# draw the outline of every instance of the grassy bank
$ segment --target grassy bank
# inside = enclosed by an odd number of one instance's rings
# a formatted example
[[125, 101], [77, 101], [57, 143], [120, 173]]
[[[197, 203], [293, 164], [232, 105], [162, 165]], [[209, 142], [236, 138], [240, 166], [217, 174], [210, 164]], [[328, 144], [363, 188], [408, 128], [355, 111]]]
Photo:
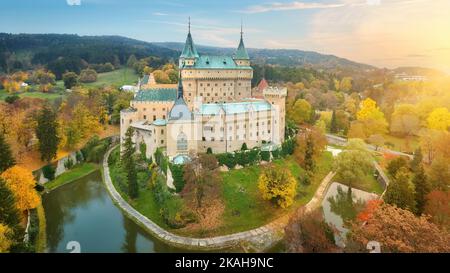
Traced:
[[35, 209], [37, 210], [37, 214], [39, 221], [39, 232], [36, 240], [35, 247], [35, 252], [38, 253], [44, 253], [46, 249], [47, 238], [46, 235], [46, 221], [45, 212], [42, 203]]
[[[133, 69], [126, 68], [122, 68], [109, 72], [99, 73], [97, 77], [97, 81], [90, 83], [81, 83], [82, 86], [91, 87], [96, 87], [111, 86], [120, 87], [124, 85], [131, 85], [136, 84], [138, 80], [138, 76]], [[64, 85], [63, 81], [57, 81], [56, 85], [63, 87]]]
[[49, 190], [51, 190], [60, 186], [74, 181], [95, 171], [99, 168], [98, 164], [90, 163], [83, 163], [81, 164], [76, 166], [72, 169], [62, 174], [55, 179], [45, 184], [45, 187]]
[[[37, 98], [47, 100], [54, 100], [58, 98], [65, 98], [67, 94], [65, 91], [61, 91], [53, 93], [47, 93], [36, 91], [34, 92], [24, 92], [14, 93], [16, 94], [21, 98], [27, 98], [25, 97], [32, 98]], [[3, 89], [1, 90], [0, 91], [0, 101], [4, 101], [4, 99], [8, 96], [12, 95], [14, 94], [10, 94]]]

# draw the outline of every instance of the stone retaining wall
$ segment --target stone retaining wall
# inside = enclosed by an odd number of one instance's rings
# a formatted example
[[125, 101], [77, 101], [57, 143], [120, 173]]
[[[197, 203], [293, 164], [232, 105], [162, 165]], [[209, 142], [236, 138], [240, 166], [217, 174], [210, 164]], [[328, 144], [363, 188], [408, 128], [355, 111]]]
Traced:
[[[272, 245], [281, 239], [284, 228], [288, 222], [290, 215], [286, 215], [264, 226], [254, 229], [228, 235], [205, 238], [195, 238], [180, 236], [172, 233], [162, 228], [132, 207], [129, 203], [125, 201], [115, 188], [111, 180], [108, 163], [108, 159], [111, 152], [115, 146], [107, 151], [103, 160], [104, 182], [109, 193], [115, 203], [133, 220], [142, 226], [156, 237], [166, 243], [177, 247], [190, 249], [205, 250], [229, 248], [243, 243]], [[335, 173], [330, 173], [322, 182], [318, 190], [312, 200], [306, 205], [307, 209], [320, 205], [321, 198], [325, 192], [328, 185]], [[270, 244], [264, 243], [267, 239], [271, 241]]]

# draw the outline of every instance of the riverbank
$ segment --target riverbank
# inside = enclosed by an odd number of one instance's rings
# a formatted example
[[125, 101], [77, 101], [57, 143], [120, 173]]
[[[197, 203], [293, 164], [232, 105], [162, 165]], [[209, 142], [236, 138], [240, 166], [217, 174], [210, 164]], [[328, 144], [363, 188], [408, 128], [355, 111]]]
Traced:
[[62, 174], [53, 180], [44, 184], [44, 187], [48, 190], [52, 190], [65, 184], [70, 183], [87, 175], [99, 169], [99, 165], [98, 164], [90, 163], [84, 163], [77, 165], [68, 171]]
[[[103, 168], [104, 182], [109, 193], [115, 204], [120, 208], [135, 222], [142, 226], [149, 232], [162, 241], [170, 245], [187, 249], [204, 250], [210, 250], [234, 247], [238, 245], [250, 245], [259, 251], [272, 246], [277, 242], [283, 238], [283, 231], [289, 219], [290, 214], [285, 215], [270, 223], [254, 229], [227, 235], [204, 238], [196, 238], [181, 236], [173, 233], [164, 229], [132, 207], [119, 193], [114, 186], [110, 176], [110, 172], [108, 163], [108, 159], [111, 152], [115, 147], [111, 147], [106, 153], [103, 160]], [[317, 200], [322, 198], [323, 191], [321, 190], [314, 193], [310, 202], [305, 205], [306, 208], [317, 206]], [[332, 173], [323, 179], [318, 188], [325, 189], [330, 182], [333, 175]]]

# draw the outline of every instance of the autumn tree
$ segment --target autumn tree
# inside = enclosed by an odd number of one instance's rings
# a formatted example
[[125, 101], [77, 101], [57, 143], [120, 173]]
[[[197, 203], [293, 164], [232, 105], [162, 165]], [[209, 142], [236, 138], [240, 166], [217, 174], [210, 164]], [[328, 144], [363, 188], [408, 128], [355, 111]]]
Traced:
[[310, 119], [312, 108], [308, 101], [304, 99], [298, 99], [294, 104], [292, 108], [289, 112], [289, 117], [297, 124], [302, 124], [307, 123]]
[[367, 98], [362, 102], [361, 109], [357, 113], [357, 120], [363, 124], [364, 128], [364, 133], [366, 137], [375, 134], [383, 134], [387, 132], [387, 128], [388, 124], [385, 118], [383, 113], [376, 104], [374, 100]]
[[428, 128], [438, 130], [446, 131], [450, 126], [450, 113], [448, 109], [444, 107], [440, 107], [433, 110], [429, 115], [427, 119], [427, 122]]
[[121, 159], [126, 174], [128, 185], [128, 194], [131, 199], [134, 199], [138, 197], [138, 191], [137, 174], [134, 157], [135, 151], [135, 145], [132, 139], [134, 132], [133, 128], [129, 127], [127, 131], [126, 131]]
[[424, 208], [424, 214], [431, 216], [431, 220], [432, 222], [445, 228], [450, 232], [450, 205], [449, 207], [450, 199], [450, 191], [441, 191], [435, 190], [431, 192], [426, 196], [426, 204]]
[[414, 153], [413, 159], [410, 162], [410, 168], [413, 172], [415, 170], [420, 166], [421, 166], [423, 160], [423, 156], [421, 148], [417, 148]]
[[56, 76], [51, 72], [47, 71], [43, 69], [39, 69], [35, 71], [34, 71], [31, 77], [31, 81], [35, 84], [39, 85], [39, 90], [42, 92], [46, 92], [50, 91], [50, 90], [55, 83]]
[[91, 83], [97, 81], [98, 73], [93, 69], [88, 68], [81, 71], [80, 74], [79, 81], [85, 83]]
[[78, 76], [76, 73], [72, 72], [67, 72], [65, 73], [64, 73], [62, 78], [64, 83], [64, 85], [66, 89], [70, 89], [78, 84]]
[[258, 179], [258, 187], [262, 195], [263, 199], [272, 201], [282, 208], [286, 208], [290, 206], [294, 201], [296, 194], [297, 181], [292, 175], [289, 170], [275, 165], [271, 165], [263, 170]]
[[375, 146], [375, 150], [378, 151], [378, 148], [384, 145], [385, 144], [385, 140], [383, 136], [379, 134], [375, 134], [370, 136], [369, 137], [367, 141], [371, 144]]
[[298, 135], [296, 141], [297, 145], [295, 147], [294, 152], [294, 156], [296, 160], [301, 166], [305, 167], [307, 156], [308, 158], [309, 164], [318, 160], [325, 148], [327, 143], [327, 139], [321, 130], [315, 126], [307, 131], [303, 133]]
[[0, 253], [8, 253], [9, 251], [11, 246], [12, 246], [14, 241], [11, 239], [12, 235], [11, 236], [12, 232], [11, 229], [7, 226], [1, 223], [0, 224]]
[[392, 133], [397, 134], [404, 136], [409, 137], [418, 132], [420, 128], [420, 120], [416, 111], [414, 105], [408, 104], [400, 104], [395, 107], [395, 110], [391, 117], [391, 125], [390, 129]]
[[35, 189], [36, 183], [32, 174], [30, 170], [17, 166], [13, 166], [1, 174], [0, 176], [13, 193], [16, 201], [17, 208], [19, 211], [23, 211], [31, 209], [36, 208], [40, 202], [40, 198], [38, 194]]
[[309, 134], [307, 138], [306, 145], [305, 155], [304, 160], [304, 166], [306, 171], [313, 171], [315, 166], [314, 157], [314, 143], [311, 134]]
[[210, 204], [212, 200], [220, 198], [220, 194], [221, 186], [220, 188], [221, 177], [217, 168], [218, 166], [218, 162], [215, 156], [211, 154], [201, 154], [197, 155], [191, 154], [190, 156], [191, 160], [184, 166], [184, 171], [183, 178], [186, 183], [181, 195], [190, 203], [193, 204], [198, 213], [201, 211], [205, 203]]
[[373, 159], [371, 154], [366, 150], [366, 144], [362, 140], [358, 139], [350, 139], [347, 149], [343, 150], [337, 157], [334, 163], [334, 169], [338, 178], [342, 180], [342, 182], [350, 187], [352, 187], [361, 181], [368, 174], [373, 170]]
[[336, 252], [337, 248], [335, 244], [334, 235], [332, 227], [327, 224], [324, 220], [321, 209], [317, 209], [308, 213], [303, 210], [300, 210], [291, 217], [288, 224], [285, 228], [285, 232], [284, 241], [288, 252], [301, 253], [319, 253]]
[[412, 252], [450, 252], [450, 235], [447, 231], [439, 229], [439, 227], [428, 221], [427, 216], [416, 217], [413, 213], [391, 205], [383, 204], [374, 210], [370, 217], [366, 220], [364, 226], [360, 221], [354, 222], [348, 235], [346, 252], [367, 252], [366, 246], [369, 241], [378, 241], [381, 245], [381, 252], [385, 253]]
[[6, 141], [4, 134], [0, 131], [0, 174], [7, 169], [11, 167], [16, 163], [11, 151], [9, 144]]
[[416, 209], [415, 192], [414, 185], [411, 181], [411, 176], [407, 168], [403, 167], [397, 171], [395, 176], [388, 186], [386, 193], [384, 197], [385, 202], [389, 204], [395, 205], [400, 208], [409, 210], [414, 213]]
[[36, 135], [39, 141], [39, 145], [38, 148], [41, 155], [41, 159], [48, 162], [52, 159], [56, 157], [58, 147], [60, 139], [58, 135], [58, 125], [56, 113], [46, 104], [44, 106], [38, 114], [37, 119]]
[[440, 156], [433, 161], [429, 169], [428, 174], [432, 188], [432, 189], [436, 189], [445, 191], [449, 189], [450, 183], [450, 170], [449, 166], [450, 166], [448, 159], [447, 159], [442, 156]]
[[330, 132], [333, 133], [337, 133], [338, 131], [338, 126], [337, 121], [336, 112], [337, 111], [333, 110], [330, 124]]

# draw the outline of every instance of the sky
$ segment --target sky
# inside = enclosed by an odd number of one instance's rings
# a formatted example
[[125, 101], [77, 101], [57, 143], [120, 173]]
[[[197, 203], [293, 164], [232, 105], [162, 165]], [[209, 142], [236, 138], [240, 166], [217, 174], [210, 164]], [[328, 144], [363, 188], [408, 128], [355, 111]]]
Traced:
[[381, 67], [420, 66], [437, 68], [450, 73], [450, 0], [259, 0], [62, 0], [0, 0], [0, 32], [15, 33], [66, 33], [84, 35], [119, 35], [151, 42], [169, 41], [184, 42], [186, 37], [188, 17], [191, 16], [192, 34], [196, 44], [227, 47], [238, 47], [240, 26], [242, 19], [245, 43], [247, 47], [260, 48], [279, 48], [308, 50], [337, 56]]

